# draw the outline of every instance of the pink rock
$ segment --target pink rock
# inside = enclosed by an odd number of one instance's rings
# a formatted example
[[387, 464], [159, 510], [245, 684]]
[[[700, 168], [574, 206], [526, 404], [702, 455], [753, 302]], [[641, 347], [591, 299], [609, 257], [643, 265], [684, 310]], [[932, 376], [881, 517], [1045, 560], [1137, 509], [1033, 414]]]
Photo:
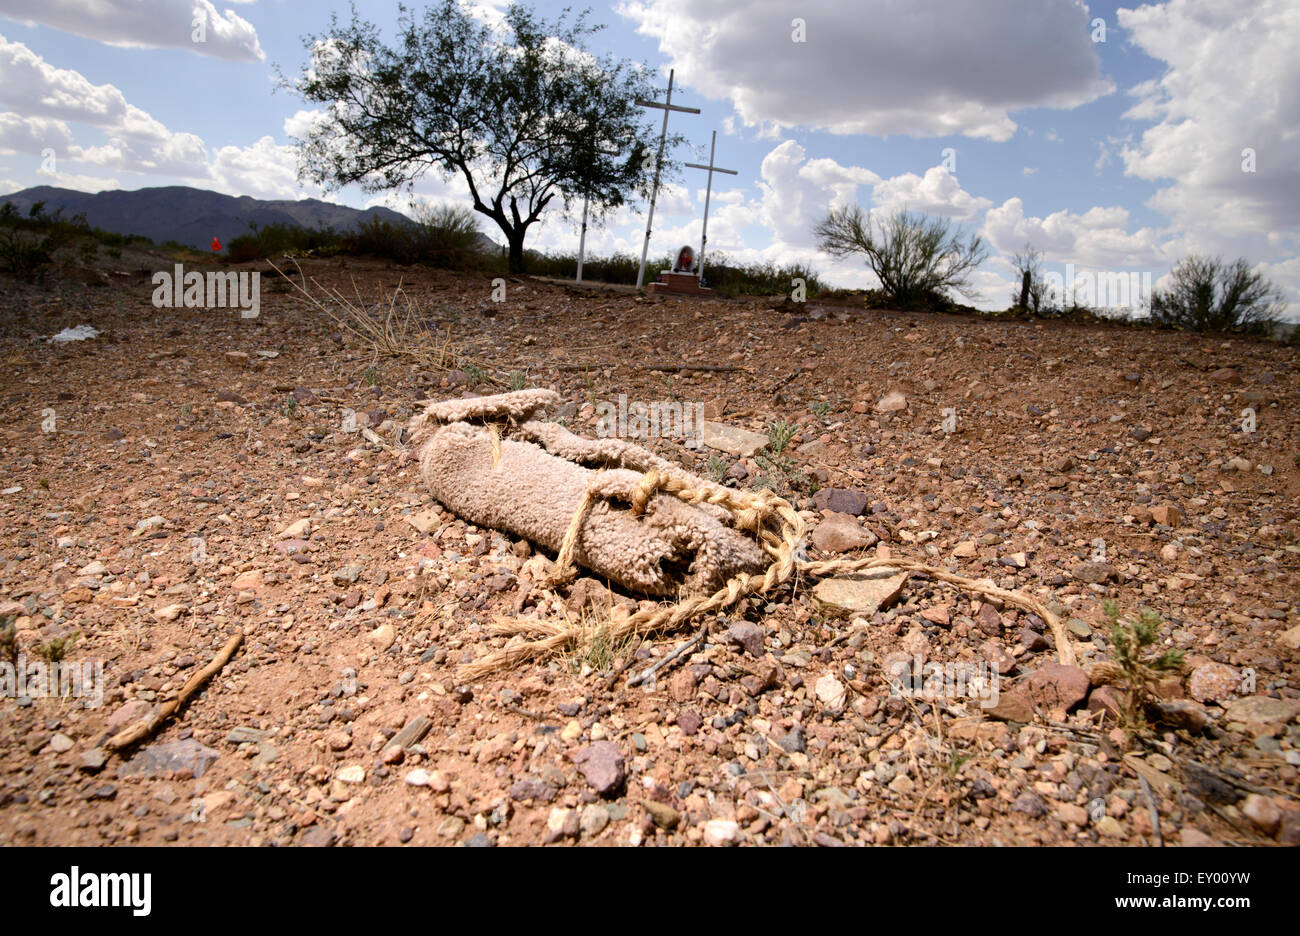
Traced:
[[1060, 709], [1067, 711], [1082, 702], [1087, 696], [1090, 684], [1087, 674], [1082, 669], [1057, 663], [1047, 663], [1031, 674], [1026, 682], [1029, 695], [1036, 704], [1048, 710]]
[[1192, 698], [1202, 703], [1206, 702], [1223, 701], [1234, 698], [1238, 695], [1241, 684], [1241, 677], [1234, 668], [1219, 663], [1208, 663], [1195, 668], [1188, 681], [1188, 691]]

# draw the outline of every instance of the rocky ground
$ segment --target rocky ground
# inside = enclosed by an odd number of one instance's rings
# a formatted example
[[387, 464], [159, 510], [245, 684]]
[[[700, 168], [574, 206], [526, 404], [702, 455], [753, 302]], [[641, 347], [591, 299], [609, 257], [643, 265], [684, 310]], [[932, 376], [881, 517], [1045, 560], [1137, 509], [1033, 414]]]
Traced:
[[[401, 284], [422, 311], [430, 345], [450, 339], [473, 364], [450, 373], [372, 354], [323, 315], [264, 278], [259, 319], [224, 310], [155, 310], [147, 268], [60, 277], [44, 288], [0, 282], [0, 465], [0, 613], [15, 623], [17, 650], [35, 660], [75, 633], [67, 661], [103, 661], [103, 706], [72, 699], [0, 697], [0, 844], [1125, 844], [1300, 843], [1300, 547], [1297, 349], [1253, 340], [1048, 322], [1006, 321], [747, 300], [674, 299], [511, 278], [499, 303], [487, 278], [324, 260], [307, 272], [370, 302]], [[1183, 668], [1152, 686], [1165, 723], [1124, 729], [1125, 686], [1092, 686], [1084, 669], [1061, 667], [1043, 620], [914, 574], [873, 583], [804, 581], [710, 621], [710, 640], [636, 689], [625, 682], [690, 634], [637, 646], [602, 643], [598, 623], [637, 604], [587, 578], [551, 596], [520, 586], [549, 563], [524, 541], [468, 525], [431, 501], [398, 432], [420, 401], [500, 389], [475, 378], [511, 374], [564, 394], [569, 427], [592, 434], [600, 401], [700, 401], [709, 419], [765, 437], [776, 419], [798, 425], [784, 454], [742, 456], [666, 438], [646, 443], [662, 455], [740, 487], [772, 482], [817, 525], [811, 555], [912, 557], [1037, 596], [1064, 616], [1082, 667], [1115, 656], [1101, 602], [1159, 614], [1159, 648], [1185, 650]], [[595, 638], [560, 658], [470, 683], [459, 668], [503, 644], [484, 627], [501, 616], [586, 616]], [[886, 677], [913, 659], [992, 666], [1001, 676], [997, 707], [949, 694], [908, 699]], [[239, 631], [245, 639], [232, 660], [180, 714], [123, 757], [104, 750], [104, 740], [166, 702]], [[60, 345], [45, 338], [85, 323], [101, 336]], [[708, 441], [732, 449], [748, 436], [711, 428]], [[646, 367], [660, 363], [732, 369], [669, 372]]]

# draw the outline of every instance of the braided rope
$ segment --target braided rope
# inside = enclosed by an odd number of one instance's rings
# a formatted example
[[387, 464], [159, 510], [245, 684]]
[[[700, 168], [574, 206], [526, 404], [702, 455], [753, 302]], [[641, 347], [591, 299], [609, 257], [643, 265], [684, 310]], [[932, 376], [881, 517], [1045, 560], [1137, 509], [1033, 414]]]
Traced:
[[[772, 560], [762, 577], [740, 573], [711, 595], [686, 596], [670, 606], [639, 610], [625, 619], [611, 623], [606, 633], [612, 642], [669, 631], [699, 615], [728, 608], [748, 595], [767, 595], [787, 583], [798, 572], [816, 576], [849, 573], [884, 567], [925, 574], [933, 578], [1022, 609], [1041, 617], [1052, 630], [1061, 664], [1076, 666], [1076, 657], [1067, 632], [1059, 617], [1039, 600], [1023, 592], [1004, 589], [915, 560], [874, 558], [807, 561], [798, 558], [807, 526], [791, 504], [771, 491], [739, 491], [716, 485], [693, 486], [685, 480], [657, 470], [645, 471], [631, 498], [632, 514], [641, 516], [652, 497], [665, 492], [689, 504], [711, 503], [731, 511], [737, 528], [753, 534]], [[472, 680], [559, 652], [571, 645], [583, 630], [575, 624], [563, 628], [542, 622], [521, 622], [516, 619], [488, 625], [489, 634], [525, 637], [464, 666], [464, 676]], [[572, 555], [595, 496], [590, 487], [575, 511], [548, 582], [557, 585], [577, 574]]]

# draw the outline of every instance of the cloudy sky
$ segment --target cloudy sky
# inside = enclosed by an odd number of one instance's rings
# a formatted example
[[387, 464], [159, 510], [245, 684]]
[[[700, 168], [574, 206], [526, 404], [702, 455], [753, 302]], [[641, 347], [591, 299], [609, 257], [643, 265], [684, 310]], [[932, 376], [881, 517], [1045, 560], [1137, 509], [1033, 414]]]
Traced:
[[[1156, 282], [1191, 251], [1246, 258], [1288, 293], [1288, 317], [1300, 318], [1300, 5], [1293, 0], [1178, 0], [1135, 7], [1063, 0], [593, 0], [593, 21], [605, 24], [590, 48], [647, 63], [663, 75], [676, 68], [675, 102], [701, 108], [701, 116], [674, 114], [670, 126], [691, 141], [674, 155], [680, 161], [706, 161], [710, 131], [718, 130], [717, 163], [740, 173], [715, 179], [708, 246], [740, 261], [808, 262], [836, 285], [869, 286], [875, 281], [859, 261], [833, 262], [815, 249], [810, 229], [828, 207], [857, 202], [865, 209], [910, 209], [946, 217], [985, 236], [992, 251], [975, 279], [985, 308], [1005, 307], [1014, 279], [1008, 257], [1028, 243], [1043, 251], [1050, 270], [1151, 273]], [[301, 37], [326, 30], [331, 11], [348, 20], [347, 4], [331, 0], [0, 0], [0, 194], [43, 183], [88, 191], [182, 184], [266, 198], [324, 197], [357, 207], [384, 200], [352, 189], [328, 194], [298, 184], [293, 140], [311, 121], [305, 104], [277, 87], [276, 68], [295, 76], [307, 60]], [[683, 184], [661, 192], [652, 247], [656, 255], [699, 240], [705, 173], [685, 169]], [[588, 234], [589, 253], [639, 252], [645, 226], [639, 204]], [[556, 211], [530, 232], [528, 247], [574, 251], [577, 225]], [[429, 200], [464, 199], [460, 183], [427, 176], [415, 190]], [[357, 7], [392, 39], [396, 2], [365, 0]], [[473, 6], [486, 20], [498, 17], [504, 0], [480, 0]], [[534, 6], [551, 17], [566, 4], [541, 0]], [[192, 41], [196, 17], [205, 22], [204, 42]], [[402, 210], [405, 197], [384, 202]]]

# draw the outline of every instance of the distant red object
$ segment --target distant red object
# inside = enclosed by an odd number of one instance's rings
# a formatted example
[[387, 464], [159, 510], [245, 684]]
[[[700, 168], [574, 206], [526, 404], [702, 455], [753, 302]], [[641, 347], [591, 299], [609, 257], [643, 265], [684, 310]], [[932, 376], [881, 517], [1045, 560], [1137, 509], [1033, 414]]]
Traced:
[[222, 250], [222, 246], [218, 238], [214, 236], [214, 237], [211, 243], [211, 248], [214, 252], [218, 252]]

